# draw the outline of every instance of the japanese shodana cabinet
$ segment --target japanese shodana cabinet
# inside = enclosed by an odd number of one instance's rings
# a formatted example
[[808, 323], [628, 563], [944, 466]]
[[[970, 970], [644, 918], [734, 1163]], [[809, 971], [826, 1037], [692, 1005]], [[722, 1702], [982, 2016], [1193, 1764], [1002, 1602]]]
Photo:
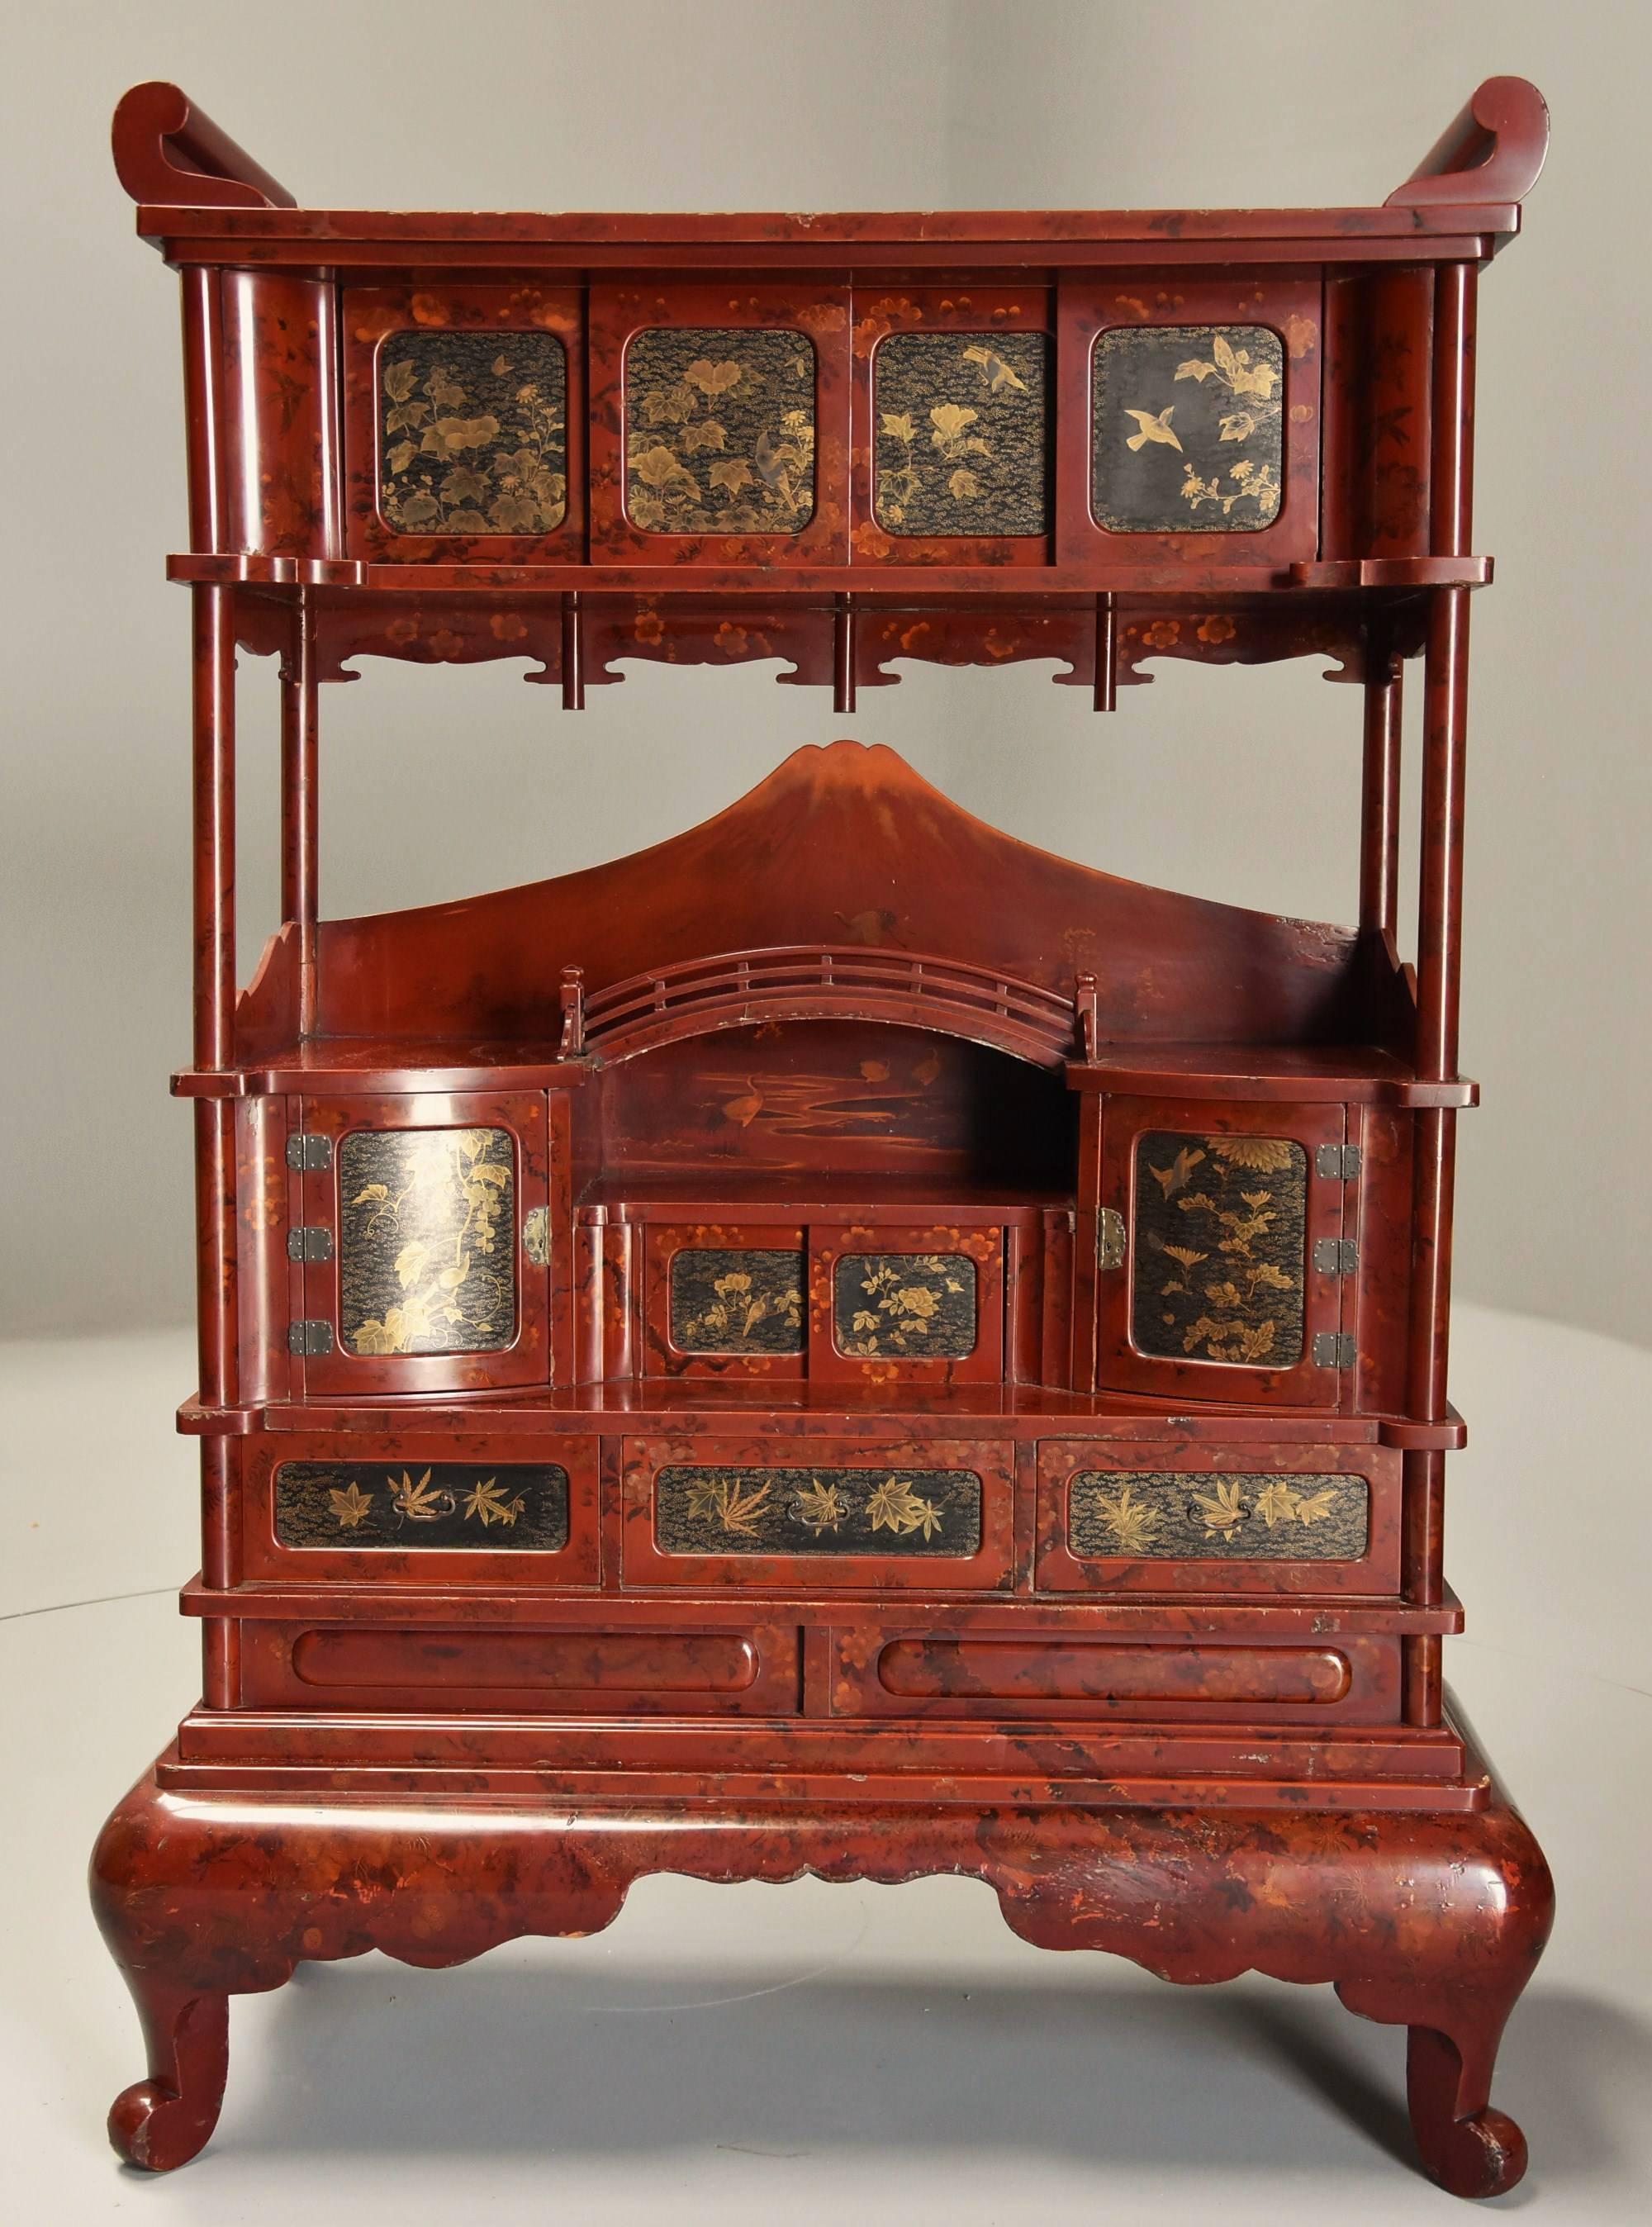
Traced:
[[[305, 210], [171, 86], [138, 86], [116, 115], [117, 168], [183, 290], [190, 546], [169, 564], [194, 606], [195, 1047], [201, 1381], [180, 1419], [201, 1447], [203, 1698], [99, 1842], [93, 1894], [144, 2023], [150, 2071], [113, 2106], [116, 2147], [163, 2170], [208, 2140], [224, 2086], [228, 1997], [372, 1947], [424, 1965], [609, 1922], [636, 1876], [982, 1879], [1028, 1941], [1116, 1950], [1183, 1981], [1260, 1972], [1335, 1984], [1355, 2011], [1409, 2027], [1409, 2104], [1427, 2169], [1463, 2195], [1509, 2187], [1525, 2146], [1488, 2095], [1498, 2034], [1545, 1942], [1552, 1898], [1543, 1860], [1441, 1693], [1441, 1641], [1461, 1620], [1442, 1573], [1449, 1256], [1457, 1067], [1459, 909], [1469, 605], [1475, 286], [1541, 166], [1547, 118], [1533, 87], [1495, 78], [1381, 207], [1303, 212], [704, 217], [419, 215]], [[324, 920], [317, 897], [318, 703], [358, 659], [520, 660], [572, 710], [626, 658], [714, 665], [761, 658], [849, 711], [904, 658], [981, 667], [1043, 659], [1105, 711], [1155, 657], [1238, 663], [1326, 656], [1363, 715], [1357, 925], [1285, 920], [1117, 880], [995, 833], [876, 746], [807, 748], [708, 824], [609, 865], [437, 908]], [[234, 979], [234, 664], [243, 652], [278, 660], [284, 921], [246, 988]], [[1416, 966], [1398, 949], [1401, 672], [1420, 655], [1425, 697]]]

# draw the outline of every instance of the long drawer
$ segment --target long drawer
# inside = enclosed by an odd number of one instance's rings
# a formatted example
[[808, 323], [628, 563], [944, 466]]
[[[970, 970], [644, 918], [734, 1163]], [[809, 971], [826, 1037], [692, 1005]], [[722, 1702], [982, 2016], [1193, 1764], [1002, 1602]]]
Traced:
[[1184, 1439], [1138, 1443], [1065, 1439], [1042, 1440], [1038, 1452], [1036, 1584], [1041, 1592], [1393, 1595], [1400, 1586], [1401, 1455], [1371, 1445], [1241, 1442], [1227, 1447]]
[[1001, 1441], [906, 1438], [890, 1443], [770, 1436], [760, 1438], [632, 1437], [623, 1444], [625, 1512], [622, 1562], [625, 1586], [744, 1587], [802, 1596], [842, 1588], [939, 1594], [1009, 1587], [1013, 1570], [1015, 1457], [1013, 1445]]

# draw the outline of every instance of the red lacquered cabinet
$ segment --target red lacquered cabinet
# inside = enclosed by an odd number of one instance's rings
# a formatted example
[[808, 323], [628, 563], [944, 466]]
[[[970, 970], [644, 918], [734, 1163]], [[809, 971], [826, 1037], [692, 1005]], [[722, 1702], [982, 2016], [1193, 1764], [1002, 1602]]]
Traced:
[[[450, 1963], [520, 1931], [588, 1932], [651, 1870], [719, 1879], [981, 1877], [1029, 1941], [1116, 1950], [1185, 1981], [1260, 1971], [1335, 1983], [1351, 2008], [1410, 2029], [1410, 2110], [1427, 2169], [1462, 2195], [1512, 2186], [1525, 2147], [1488, 2096], [1496, 2043], [1547, 1933], [1547, 1872], [1441, 1689], [1441, 1641], [1462, 1623], [1440, 1561], [1445, 1457], [1464, 1439], [1445, 1384], [1457, 1045], [1468, 607], [1490, 565], [1469, 552], [1475, 285], [1541, 167], [1547, 118], [1529, 85], [1494, 78], [1381, 208], [1253, 214], [466, 218], [306, 211], [171, 86], [138, 86], [116, 114], [117, 167], [183, 287], [191, 531], [170, 567], [194, 603], [195, 1034], [183, 1073], [198, 1140], [201, 1385], [179, 1417], [201, 1446], [203, 1697], [98, 1843], [93, 1898], [144, 2021], [150, 2069], [111, 2115], [122, 2154], [164, 2170], [207, 2141], [225, 2082], [227, 1998], [362, 1949]], [[628, 660], [771, 662], [848, 713], [905, 658], [983, 667], [1043, 658], [1105, 712], [1158, 657], [1239, 663], [1332, 656], [1363, 710], [1355, 924], [1303, 922], [1128, 883], [1032, 849], [973, 819], [882, 747], [806, 748], [705, 825], [609, 865], [456, 903], [348, 920], [322, 916], [317, 866], [319, 703], [357, 659], [519, 660], [571, 711]], [[245, 988], [234, 979], [234, 667], [239, 656], [277, 660], [284, 921]], [[1422, 658], [1425, 701], [1416, 967], [1402, 963], [1397, 914], [1402, 667]]]

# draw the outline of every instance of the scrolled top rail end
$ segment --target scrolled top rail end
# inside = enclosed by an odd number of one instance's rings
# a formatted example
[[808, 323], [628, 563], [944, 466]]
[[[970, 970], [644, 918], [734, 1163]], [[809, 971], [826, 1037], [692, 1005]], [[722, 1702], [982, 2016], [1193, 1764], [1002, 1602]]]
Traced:
[[1530, 190], [1541, 172], [1547, 150], [1550, 123], [1547, 104], [1536, 86], [1518, 76], [1498, 76], [1486, 80], [1410, 176], [1386, 199], [1385, 207], [1518, 203]]
[[156, 80], [131, 87], [118, 102], [112, 124], [112, 144], [116, 171], [125, 191], [140, 205], [182, 207], [296, 207], [295, 197], [224, 132], [174, 84]]

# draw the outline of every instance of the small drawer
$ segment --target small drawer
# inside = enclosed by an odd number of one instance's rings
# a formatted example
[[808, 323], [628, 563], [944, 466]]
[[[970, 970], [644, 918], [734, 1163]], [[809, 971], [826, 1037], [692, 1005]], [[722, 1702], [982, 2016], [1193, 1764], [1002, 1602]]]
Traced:
[[625, 1522], [622, 1566], [627, 1586], [741, 1586], [805, 1594], [847, 1587], [942, 1593], [1009, 1586], [1012, 1565], [1014, 1449], [1005, 1443], [947, 1439], [901, 1441], [881, 1447], [858, 1440], [769, 1439], [633, 1438], [624, 1440]]
[[811, 1227], [809, 1233], [809, 1307], [815, 1377], [854, 1382], [998, 1382], [1005, 1374], [1005, 1229], [972, 1218], [920, 1225], [864, 1222]]
[[807, 1371], [807, 1260], [804, 1228], [795, 1222], [746, 1220], [727, 1222], [670, 1222], [641, 1220], [643, 1251], [643, 1369], [649, 1375], [737, 1377], [798, 1377]]
[[794, 1624], [755, 1624], [741, 1629], [535, 1629], [519, 1626], [450, 1629], [248, 1622], [242, 1628], [242, 1701], [253, 1708], [508, 1713], [672, 1716], [790, 1714], [800, 1707], [800, 1640]]
[[1230, 1450], [1190, 1440], [1104, 1442], [1046, 1439], [1039, 1445], [1036, 1586], [1055, 1592], [1394, 1594], [1400, 1584], [1401, 1456], [1396, 1451], [1367, 1445], [1248, 1444]]
[[1137, 1640], [1077, 1632], [1033, 1635], [1023, 1630], [952, 1632], [883, 1626], [838, 1628], [832, 1631], [832, 1713], [837, 1716], [1063, 1720], [1192, 1718], [1208, 1721], [1380, 1723], [1394, 1720], [1400, 1694], [1399, 1642], [1384, 1636], [1318, 1639], [1302, 1634], [1274, 1639], [1215, 1634]]
[[591, 1586], [598, 1580], [598, 1447], [595, 1438], [482, 1439], [411, 1431], [378, 1442], [344, 1433], [271, 1433], [246, 1441], [243, 1452], [243, 1573], [248, 1579], [312, 1578], [406, 1583]]

